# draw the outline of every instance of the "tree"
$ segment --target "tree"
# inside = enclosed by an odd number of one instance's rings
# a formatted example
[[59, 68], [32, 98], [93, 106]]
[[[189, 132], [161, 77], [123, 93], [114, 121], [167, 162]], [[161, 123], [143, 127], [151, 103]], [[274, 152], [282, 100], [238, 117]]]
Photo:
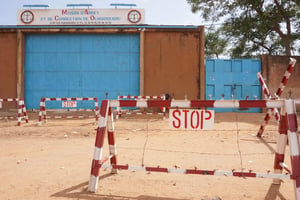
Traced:
[[299, 51], [296, 43], [300, 41], [299, 34], [295, 34], [300, 30], [300, 1], [298, 0], [215, 0], [186, 0], [191, 6], [192, 12], [200, 12], [200, 14], [205, 20], [214, 21], [224, 20], [222, 30], [228, 39], [228, 40], [234, 47], [232, 51], [232, 55], [238, 56], [254, 55], [263, 51], [267, 51], [270, 54], [281, 54], [283, 53], [288, 56], [295, 52]]
[[205, 56], [209, 58], [215, 57], [218, 58], [220, 54], [224, 53], [225, 50], [227, 45], [227, 41], [223, 38], [222, 38], [219, 30], [215, 31], [214, 30], [205, 33]]

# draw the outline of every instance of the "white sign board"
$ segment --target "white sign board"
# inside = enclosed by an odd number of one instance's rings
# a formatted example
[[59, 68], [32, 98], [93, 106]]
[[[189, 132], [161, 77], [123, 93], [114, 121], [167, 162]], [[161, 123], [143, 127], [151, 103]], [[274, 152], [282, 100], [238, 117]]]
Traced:
[[2, 109], [2, 102], [0, 102], [0, 109]]
[[76, 108], [77, 106], [77, 102], [75, 101], [62, 101], [62, 107], [65, 108]]
[[17, 25], [105, 25], [128, 24], [145, 24], [145, 15], [144, 9], [27, 9], [22, 9], [18, 10], [17, 17]]
[[169, 124], [170, 128], [175, 129], [198, 130], [212, 130], [214, 127], [214, 110], [205, 110], [185, 109], [171, 109], [169, 113]]

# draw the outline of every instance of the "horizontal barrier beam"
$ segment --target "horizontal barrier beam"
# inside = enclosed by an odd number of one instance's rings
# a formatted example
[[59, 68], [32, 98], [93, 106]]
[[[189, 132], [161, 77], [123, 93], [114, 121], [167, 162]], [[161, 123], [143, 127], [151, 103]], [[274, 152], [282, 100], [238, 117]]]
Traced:
[[171, 168], [152, 167], [140, 166], [118, 165], [103, 164], [102, 163], [101, 168], [106, 169], [114, 169], [121, 170], [136, 171], [157, 172], [171, 173], [184, 174], [205, 175], [223, 176], [230, 177], [228, 176], [235, 177], [241, 177], [258, 178], [287, 179], [291, 179], [291, 175], [287, 174], [281, 174], [267, 173], [269, 172], [263, 173], [259, 173], [251, 171], [245, 172], [238, 171], [210, 170], [191, 169]]
[[175, 107], [184, 108], [239, 108], [279, 108], [284, 106], [284, 100], [110, 100], [110, 107], [138, 107], [142, 108], [153, 107], [162, 107], [177, 108]]

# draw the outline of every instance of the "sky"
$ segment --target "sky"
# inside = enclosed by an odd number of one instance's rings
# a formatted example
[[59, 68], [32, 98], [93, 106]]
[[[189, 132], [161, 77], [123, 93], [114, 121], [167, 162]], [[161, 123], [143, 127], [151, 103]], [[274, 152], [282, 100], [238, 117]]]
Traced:
[[0, 0], [0, 25], [17, 25], [17, 10], [23, 8], [23, 5], [41, 4], [45, 4], [49, 5], [49, 9], [56, 9], [67, 8], [66, 5], [69, 4], [93, 4], [92, 8], [96, 9], [101, 8], [115, 8], [110, 6], [111, 3], [126, 3], [135, 4], [138, 6], [135, 8], [144, 8], [146, 16], [145, 17], [145, 23], [155, 25], [201, 25], [205, 24], [203, 20], [201, 20], [199, 14], [195, 14], [191, 12], [190, 5], [184, 0]]

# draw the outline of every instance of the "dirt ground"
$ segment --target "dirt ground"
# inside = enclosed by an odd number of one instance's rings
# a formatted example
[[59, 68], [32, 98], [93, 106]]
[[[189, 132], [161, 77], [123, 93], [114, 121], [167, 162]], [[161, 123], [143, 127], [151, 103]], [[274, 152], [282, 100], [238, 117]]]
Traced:
[[[16, 120], [0, 121], [0, 200], [72, 199], [95, 200], [101, 199], [124, 200], [181, 200], [192, 199], [215, 200], [242, 200], [246, 199], [257, 200], [294, 199], [294, 189], [292, 180], [283, 180], [281, 185], [272, 185], [272, 179], [191, 175], [121, 171], [115, 175], [111, 175], [109, 170], [101, 169], [98, 191], [94, 193], [87, 192], [88, 180], [89, 180], [97, 125], [94, 119], [63, 119], [59, 120], [51, 119], [41, 126], [37, 126], [37, 113], [31, 112], [29, 116], [30, 120], [28, 124], [23, 122], [20, 127], [16, 126]], [[190, 168], [228, 170], [262, 172], [273, 171], [274, 153], [277, 136], [277, 126], [273, 117], [261, 140], [255, 136], [264, 117], [264, 113], [258, 114], [250, 113], [217, 113], [215, 119], [215, 129], [211, 131], [185, 131], [173, 130], [169, 128], [168, 119], [163, 119], [159, 116], [149, 116], [135, 117], [125, 116], [115, 121], [117, 151], [119, 164], [140, 165], [150, 166]], [[287, 147], [285, 163], [290, 166], [289, 150]], [[108, 146], [104, 145], [104, 158], [108, 153]]]

